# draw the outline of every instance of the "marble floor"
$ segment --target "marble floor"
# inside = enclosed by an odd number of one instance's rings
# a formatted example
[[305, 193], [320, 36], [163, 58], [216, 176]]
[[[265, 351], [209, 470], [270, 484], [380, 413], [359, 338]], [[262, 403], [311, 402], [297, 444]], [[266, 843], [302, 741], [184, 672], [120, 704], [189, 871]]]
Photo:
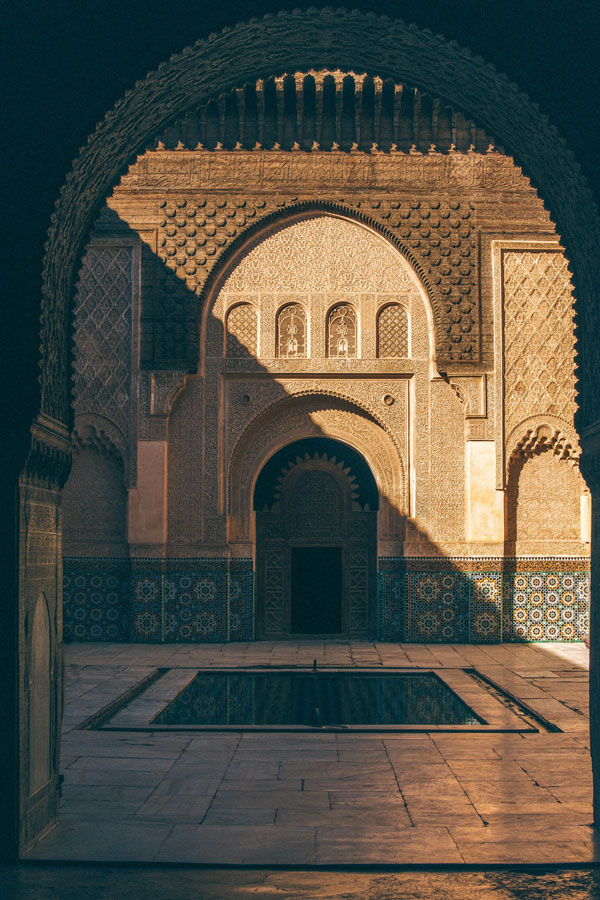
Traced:
[[[66, 667], [64, 731], [62, 747], [63, 794], [59, 824], [35, 845], [25, 859], [124, 863], [132, 862], [259, 866], [457, 866], [591, 864], [600, 859], [598, 839], [591, 825], [591, 778], [587, 716], [587, 650], [583, 644], [419, 645], [319, 641], [217, 645], [72, 644], [65, 647]], [[82, 730], [79, 725], [162, 666], [174, 670], [243, 665], [310, 665], [316, 657], [319, 666], [373, 667], [404, 666], [454, 673], [473, 668], [558, 731], [515, 726], [500, 730], [376, 733], [283, 733], [126, 730]], [[157, 701], [152, 686], [134, 702], [153, 712]]]

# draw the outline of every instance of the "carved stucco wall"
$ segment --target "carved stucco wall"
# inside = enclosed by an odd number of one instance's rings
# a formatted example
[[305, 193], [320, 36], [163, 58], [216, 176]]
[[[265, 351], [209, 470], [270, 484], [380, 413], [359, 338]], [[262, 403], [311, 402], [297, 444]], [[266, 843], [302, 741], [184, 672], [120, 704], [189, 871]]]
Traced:
[[[174, 415], [169, 427], [168, 482], [169, 541], [190, 547], [199, 542], [225, 546], [229, 460], [242, 431], [270, 405], [288, 396], [321, 390], [353, 402], [381, 419], [413, 474], [416, 493], [403, 501], [420, 533], [454, 551], [464, 552], [465, 493], [464, 420], [467, 415], [467, 436], [490, 439], [493, 401], [483, 372], [456, 373], [449, 384], [430, 380], [431, 372], [424, 367], [434, 348], [434, 307], [417, 272], [391, 242], [372, 227], [334, 212], [304, 210], [290, 220], [268, 224], [233, 257], [208, 293], [200, 339], [200, 379], [188, 379], [188, 388], [197, 400], [184, 399], [178, 408], [189, 407], [185, 416]], [[504, 432], [507, 437], [507, 459], [514, 449], [509, 442], [524, 440], [529, 424], [547, 420], [572, 436], [575, 406], [574, 351], [571, 291], [563, 253], [514, 249], [503, 254], [505, 402]], [[131, 397], [129, 359], [132, 337], [121, 324], [131, 317], [130, 249], [110, 246], [117, 238], [104, 218], [105, 248], [99, 234], [85, 259], [77, 307], [75, 360], [78, 421], [102, 416], [118, 433], [130, 427], [125, 386]], [[172, 225], [154, 221], [158, 228], [171, 228], [175, 257], [162, 258], [160, 248], [154, 263], [194, 299], [206, 289], [190, 269], [197, 268], [199, 223], [190, 226], [192, 212], [214, 227], [215, 249], [227, 242], [217, 239], [219, 227], [228, 233], [228, 214], [240, 228], [250, 216], [240, 196], [230, 210], [226, 202], [166, 201], [158, 207]], [[326, 359], [327, 312], [338, 302], [352, 302], [360, 318], [357, 360]], [[162, 435], [171, 398], [183, 382], [183, 373], [151, 373], [139, 435], [144, 438]], [[398, 302], [408, 313], [411, 358], [377, 358], [377, 318], [390, 302]], [[301, 303], [307, 314], [307, 359], [276, 359], [277, 311], [290, 302]], [[133, 193], [129, 175], [112, 202], [146, 240], [151, 209], [141, 185]], [[106, 357], [115, 365], [109, 376], [113, 392], [94, 391], [95, 380], [107, 373]], [[519, 197], [533, 216], [537, 201], [517, 178]], [[483, 326], [491, 317], [491, 297], [484, 291], [481, 305]], [[144, 280], [154, 270], [146, 264], [142, 269], [141, 296], [149, 294]], [[118, 442], [126, 459], [135, 442], [122, 437]], [[346, 371], [344, 384], [333, 381], [342, 364]], [[493, 383], [494, 370], [488, 361], [487, 380]], [[547, 221], [537, 210], [539, 227]], [[190, 241], [197, 253], [186, 254]], [[304, 378], [289, 381], [292, 372]], [[379, 381], [384, 374], [397, 380]]]
[[203, 429], [202, 420], [203, 398], [203, 385], [199, 378], [191, 378], [174, 402], [169, 420], [167, 433], [168, 447], [167, 510], [167, 536], [170, 544], [193, 546], [203, 540], [203, 521], [205, 513], [203, 468]]
[[326, 358], [326, 323], [328, 311], [339, 303], [352, 303], [359, 313], [358, 353], [350, 355], [366, 358], [376, 358], [376, 313], [389, 302], [403, 300], [410, 309], [421, 338], [417, 345], [420, 352], [429, 344], [427, 356], [433, 353], [433, 335], [427, 321], [426, 303], [417, 279], [399, 253], [386, 241], [370, 230], [345, 219], [332, 216], [319, 216], [298, 221], [282, 228], [250, 250], [225, 281], [213, 307], [208, 310], [206, 321], [206, 356], [220, 356], [222, 352], [222, 329], [227, 310], [234, 312], [238, 303], [247, 302], [260, 311], [260, 357], [273, 358], [276, 354], [276, 314], [286, 304], [292, 302], [302, 305], [308, 315], [309, 358]]
[[[416, 157], [395, 152], [377, 155], [334, 153], [325, 153], [220, 151], [213, 155], [201, 151], [147, 152], [122, 180], [109, 203], [122, 220], [136, 226], [141, 214], [157, 227], [157, 291], [142, 312], [143, 364], [150, 368], [194, 368], [198, 351], [188, 338], [222, 262], [228, 260], [246, 239], [283, 216], [316, 207], [361, 221], [384, 234], [411, 262], [430, 298], [435, 328], [436, 357], [441, 362], [478, 362], [486, 350], [477, 295], [477, 251], [476, 230], [479, 220], [475, 198], [478, 189], [497, 191], [499, 207], [526, 203], [528, 218], [540, 218], [547, 228], [547, 217], [529, 185], [511, 159], [497, 153], [447, 156], [433, 153]], [[169, 186], [177, 192], [151, 204], [149, 193]], [[225, 194], [213, 194], [214, 183], [233, 188]], [[343, 193], [334, 187], [341, 174]], [[138, 197], [137, 211], [131, 206], [134, 195]], [[450, 199], [440, 193], [451, 190]]]
[[[527, 458], [516, 458], [511, 463], [507, 494], [508, 518], [508, 539], [516, 542], [517, 553], [538, 552], [543, 544], [552, 551], [561, 553], [578, 552], [581, 539], [581, 495], [584, 488], [583, 480], [578, 469], [571, 461], [562, 459], [548, 447]], [[553, 546], [549, 542], [556, 542]]]
[[504, 367], [504, 424], [507, 483], [507, 539], [516, 542], [516, 552], [543, 552], [544, 542], [548, 552], [582, 553], [582, 518], [581, 497], [586, 487], [578, 470], [579, 449], [574, 422], [576, 412], [575, 345], [573, 298], [567, 262], [559, 247], [530, 248], [524, 243], [522, 248], [504, 249], [502, 256], [502, 271]]
[[506, 448], [510, 454], [526, 429], [526, 421], [534, 416], [561, 422], [571, 433], [574, 429], [574, 418], [577, 407], [575, 399], [575, 350], [573, 298], [567, 262], [561, 251], [513, 251], [503, 253], [505, 377], [505, 430], [508, 440], [514, 443]]
[[[416, 347], [427, 356], [431, 351], [430, 328], [424, 300], [412, 273], [397, 251], [370, 230], [341, 218], [318, 216], [287, 225], [251, 249], [225, 281], [212, 307], [207, 310], [203, 359], [204, 379], [190, 377], [172, 412], [168, 428], [169, 452], [169, 543], [192, 545], [200, 540], [224, 540], [228, 492], [236, 494], [259, 474], [257, 469], [230, 474], [231, 461], [243, 431], [273, 406], [288, 397], [325, 394], [316, 404], [326, 410], [342, 400], [358, 405], [347, 424], [349, 440], [358, 439], [361, 429], [359, 410], [378, 419], [393, 438], [386, 438], [394, 450], [396, 468], [406, 466], [408, 445], [408, 370], [400, 372], [399, 382], [363, 377], [352, 369], [357, 360], [343, 361], [347, 376], [340, 381], [340, 362], [325, 359], [325, 326], [327, 311], [333, 303], [352, 297], [361, 317], [361, 356], [375, 358], [375, 325], [377, 309], [401, 292], [419, 335]], [[309, 323], [309, 358], [304, 360], [274, 360], [277, 310], [291, 299], [306, 306]], [[251, 304], [259, 316], [259, 365], [253, 360], [223, 358], [223, 333], [229, 309], [239, 309], [242, 302]], [[260, 437], [252, 441], [252, 456], [257, 466], [290, 431], [278, 428], [260, 431]], [[388, 478], [386, 503], [405, 511], [407, 500], [404, 474], [397, 483]], [[305, 403], [298, 401], [297, 413], [304, 424], [294, 421], [294, 429], [313, 434], [316, 426]], [[245, 513], [235, 509], [233, 532], [248, 540], [250, 521], [239, 522], [250, 510], [246, 497]], [[376, 456], [377, 449], [363, 438], [362, 445], [368, 458]], [[381, 369], [382, 373], [394, 366], [390, 359]], [[390, 537], [389, 512], [384, 532]], [[370, 363], [361, 369], [372, 376]], [[304, 378], [284, 378], [296, 372]]]
[[429, 504], [429, 517], [422, 523], [428, 535], [435, 540], [457, 543], [464, 541], [466, 517], [464, 431], [464, 412], [460, 400], [449, 385], [437, 379], [431, 385], [428, 426], [430, 478], [428, 494]]
[[63, 518], [63, 553], [68, 556], [127, 556], [127, 495], [124, 478], [123, 465], [120, 455], [97, 446], [85, 445], [75, 447], [71, 472], [62, 494]]
[[132, 437], [130, 425], [132, 410], [132, 355], [133, 319], [132, 315], [134, 280], [133, 271], [134, 251], [132, 246], [114, 246], [109, 242], [90, 246], [83, 259], [75, 303], [73, 338], [74, 342], [72, 392], [76, 427], [82, 429], [91, 422], [107, 433], [121, 454], [128, 477]]

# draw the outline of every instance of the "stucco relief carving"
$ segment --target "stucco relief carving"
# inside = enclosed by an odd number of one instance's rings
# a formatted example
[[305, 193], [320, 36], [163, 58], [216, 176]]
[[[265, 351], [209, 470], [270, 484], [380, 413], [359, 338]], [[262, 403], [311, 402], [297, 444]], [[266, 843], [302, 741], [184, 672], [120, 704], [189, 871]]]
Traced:
[[445, 155], [434, 151], [405, 153], [395, 150], [385, 153], [346, 152], [314, 150], [310, 152], [271, 150], [167, 150], [148, 151], [134, 162], [120, 182], [124, 188], [140, 190], [152, 190], [172, 184], [174, 179], [173, 169], [177, 169], [176, 182], [179, 190], [210, 191], [217, 179], [224, 189], [239, 191], [242, 185], [251, 190], [275, 188], [302, 191], [307, 183], [318, 181], [338, 190], [346, 190], [354, 185], [373, 187], [385, 184], [397, 189], [421, 189], [425, 184], [441, 188], [466, 187], [475, 189], [522, 190], [529, 188], [529, 181], [510, 157], [492, 150], [488, 153], [450, 151]]
[[173, 403], [179, 392], [183, 388], [185, 381], [185, 372], [152, 372], [150, 375], [150, 406], [149, 413], [153, 416], [168, 416], [172, 407]]
[[326, 293], [397, 292], [414, 288], [415, 278], [408, 265], [389, 243], [370, 230], [345, 219], [331, 215], [321, 215], [302, 220], [283, 227], [252, 249], [239, 263], [223, 285], [224, 292], [264, 292], [267, 285], [269, 292], [280, 293]]
[[[466, 199], [374, 199], [372, 192], [365, 196], [357, 189], [346, 198], [308, 195], [287, 197], [259, 196], [225, 197], [212, 195], [167, 197], [161, 201], [157, 211], [158, 305], [152, 320], [145, 321], [143, 343], [149, 356], [144, 362], [151, 367], [172, 366], [177, 358], [191, 367], [194, 362], [193, 346], [189, 340], [207, 289], [223, 255], [239, 236], [250, 236], [261, 226], [272, 224], [283, 211], [308, 215], [311, 208], [332, 213], [325, 220], [346, 215], [370, 225], [400, 249], [409, 262], [400, 283], [416, 276], [427, 289], [433, 307], [436, 330], [437, 356], [439, 360], [478, 361], [480, 354], [480, 329], [476, 274], [477, 266], [475, 204]], [[334, 285], [326, 265], [320, 268], [324, 288], [361, 290], [361, 267], [356, 271], [356, 257], [350, 256], [351, 266], [337, 266], [339, 278]], [[128, 210], [120, 206], [118, 193], [112, 204], [126, 220]], [[259, 286], [264, 288], [269, 270], [263, 267]], [[235, 273], [228, 289], [235, 290], [239, 276]], [[336, 248], [343, 262], [346, 246]], [[288, 290], [297, 289], [297, 282], [289, 282]], [[390, 254], [384, 270], [392, 263]]]
[[121, 436], [119, 447], [126, 461], [129, 457], [131, 383], [130, 360], [132, 316], [132, 267], [133, 249], [129, 247], [101, 247], [91, 246], [84, 256], [75, 304], [74, 325], [74, 348], [73, 404], [76, 417], [86, 414], [98, 415], [114, 424]]
[[[387, 347], [388, 354], [400, 358], [407, 356], [408, 330], [405, 308], [409, 306], [418, 337], [415, 343], [417, 353], [426, 357], [432, 353], [434, 341], [422, 288], [409, 265], [391, 244], [372, 231], [354, 222], [332, 215], [319, 215], [286, 223], [250, 249], [226, 279], [205, 319], [205, 342], [202, 354], [207, 358], [221, 356], [223, 322], [235, 304], [251, 303], [260, 308], [260, 347], [261, 365], [277, 366], [271, 359], [278, 347], [275, 339], [276, 311], [290, 304], [306, 310], [310, 360], [322, 359], [327, 366], [336, 366], [325, 358], [375, 358], [377, 351], [375, 333], [378, 310], [395, 309], [399, 303], [404, 318], [397, 333], [390, 334], [389, 339], [401, 344]], [[360, 342], [356, 343], [354, 323], [348, 322], [346, 339], [350, 348], [344, 353], [333, 352], [327, 333], [327, 320], [334, 308], [347, 306], [357, 311]]]
[[334, 437], [349, 443], [361, 453], [371, 467], [380, 491], [380, 534], [382, 538], [399, 537], [403, 532], [406, 505], [405, 464], [391, 439], [379, 425], [346, 402], [314, 395], [301, 398], [293, 398], [276, 404], [260, 416], [247, 428], [232, 454], [228, 475], [229, 493], [229, 540], [248, 540], [251, 531], [252, 487], [260, 469], [272, 453], [293, 440], [313, 435]]
[[507, 436], [507, 456], [512, 450], [513, 433], [521, 423], [532, 416], [549, 417], [561, 423], [562, 430], [572, 430], [576, 410], [575, 391], [575, 354], [573, 320], [573, 301], [566, 259], [560, 251], [506, 250], [503, 255], [504, 295], [505, 432]]
[[[330, 402], [343, 401], [361, 409], [385, 431], [396, 448], [404, 474], [403, 460], [408, 456], [408, 379], [390, 381], [351, 379], [340, 381], [333, 380], [317, 384], [315, 380], [289, 379], [276, 381], [258, 378], [251, 380], [231, 379], [228, 383], [228, 401], [226, 421], [228, 454], [231, 459], [237, 454], [245, 433], [264, 415], [274, 410], [287, 399], [312, 398], [312, 402], [327, 402], [326, 398], [331, 398]], [[383, 397], [392, 397], [393, 403], [386, 403]]]
[[225, 353], [226, 357], [249, 358], [256, 358], [258, 354], [258, 320], [255, 308], [249, 303], [239, 303], [228, 310], [225, 329]]
[[76, 418], [72, 436], [72, 447], [74, 454], [85, 448], [92, 448], [102, 455], [108, 457], [119, 455], [123, 460], [125, 448], [123, 435], [118, 430], [114, 424], [97, 416], [84, 415]]
[[449, 383], [461, 401], [464, 405], [465, 417], [487, 418], [487, 407], [488, 395], [486, 374], [472, 376], [449, 376]]
[[514, 428], [508, 437], [507, 444], [508, 449], [506, 467], [507, 476], [511, 465], [517, 458], [522, 457], [527, 458], [543, 451], [550, 450], [561, 459], [570, 460], [574, 466], [578, 466], [581, 452], [574, 426], [567, 426], [559, 417], [538, 415], [529, 417]]
[[[276, 353], [278, 357], [293, 358], [304, 358], [307, 354], [307, 331], [306, 312], [302, 303], [288, 303], [278, 311], [276, 319]], [[268, 321], [267, 328], [272, 323]]]

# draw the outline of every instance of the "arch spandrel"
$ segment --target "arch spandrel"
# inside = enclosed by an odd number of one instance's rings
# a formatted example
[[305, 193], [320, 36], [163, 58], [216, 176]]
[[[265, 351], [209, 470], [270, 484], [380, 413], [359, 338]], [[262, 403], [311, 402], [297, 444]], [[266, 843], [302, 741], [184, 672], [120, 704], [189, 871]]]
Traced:
[[283, 222], [276, 231], [269, 231], [235, 260], [235, 267], [227, 266], [213, 304], [207, 304], [204, 320], [205, 343], [201, 350], [202, 357], [220, 357], [222, 329], [231, 310], [241, 303], [250, 302], [261, 307], [261, 358], [278, 356], [275, 331], [276, 312], [290, 303], [300, 304], [306, 312], [310, 352], [302, 355], [321, 359], [330, 356], [326, 332], [329, 312], [341, 303], [350, 303], [357, 314], [360, 337], [359, 357], [373, 360], [377, 356], [375, 330], [378, 310], [386, 304], [400, 301], [410, 310], [417, 354], [421, 358], [431, 360], [434, 354], [434, 312], [416, 272], [392, 244], [374, 231], [350, 219], [322, 213]]
[[316, 436], [330, 437], [348, 444], [362, 455], [372, 471], [380, 494], [380, 540], [402, 540], [408, 507], [406, 464], [391, 437], [369, 413], [352, 402], [314, 392], [302, 397], [290, 397], [275, 404], [254, 419], [241, 436], [232, 455], [228, 473], [228, 536], [230, 541], [249, 541], [252, 536], [252, 511], [255, 484], [262, 468], [274, 453], [293, 441]]

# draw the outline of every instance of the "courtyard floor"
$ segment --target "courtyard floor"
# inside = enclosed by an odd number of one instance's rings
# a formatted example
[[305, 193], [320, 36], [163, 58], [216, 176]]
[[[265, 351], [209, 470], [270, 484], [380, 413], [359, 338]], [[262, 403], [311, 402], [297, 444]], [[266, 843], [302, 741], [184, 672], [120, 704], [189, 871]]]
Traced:
[[[37, 843], [25, 859], [124, 863], [133, 862], [258, 866], [396, 866], [588, 865], [600, 860], [600, 840], [592, 828], [591, 783], [587, 713], [587, 650], [583, 644], [413, 645], [314, 641], [215, 645], [72, 644], [65, 647], [66, 679], [62, 754], [63, 790], [60, 823]], [[447, 671], [449, 681], [471, 668], [560, 731], [446, 731], [439, 729], [397, 733], [283, 733], [126, 730], [80, 730], [80, 724], [133, 687], [157, 667], [169, 667], [172, 680], [190, 669], [250, 665], [310, 666], [316, 657], [319, 666], [385, 667], [396, 666]], [[159, 678], [130, 708], [151, 711], [162, 703]], [[497, 694], [489, 699], [491, 718], [499, 704]], [[122, 729], [134, 714], [123, 711]], [[508, 728], [515, 708], [506, 712]]]

